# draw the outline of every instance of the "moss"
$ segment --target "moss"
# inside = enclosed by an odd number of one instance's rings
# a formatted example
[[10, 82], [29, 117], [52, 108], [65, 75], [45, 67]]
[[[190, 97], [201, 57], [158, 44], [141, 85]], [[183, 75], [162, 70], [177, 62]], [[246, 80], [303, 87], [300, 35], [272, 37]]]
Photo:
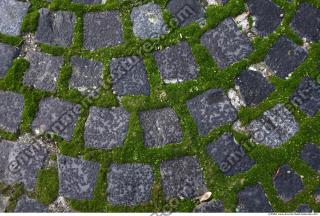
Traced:
[[56, 199], [58, 195], [59, 185], [58, 172], [56, 168], [49, 168], [51, 169], [47, 169], [41, 170], [39, 171], [37, 177], [36, 190], [35, 188], [36, 195], [36, 199], [38, 200], [42, 203], [46, 205], [50, 204], [52, 202]]

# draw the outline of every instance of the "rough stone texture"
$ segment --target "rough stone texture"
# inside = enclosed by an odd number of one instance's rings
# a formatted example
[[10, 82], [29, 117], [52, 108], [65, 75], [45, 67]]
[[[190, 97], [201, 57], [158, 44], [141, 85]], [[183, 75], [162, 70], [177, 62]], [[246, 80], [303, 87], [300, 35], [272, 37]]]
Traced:
[[73, 3], [86, 4], [101, 4], [102, 2], [102, 0], [72, 0]]
[[224, 212], [223, 202], [219, 200], [213, 200], [211, 201], [202, 203], [197, 206], [196, 207], [193, 211], [195, 213], [217, 213]]
[[84, 48], [91, 50], [95, 50], [99, 48], [112, 46], [120, 44], [123, 42], [123, 33], [120, 15], [119, 11], [106, 11], [102, 12], [96, 12], [88, 13], [84, 15]]
[[67, 198], [79, 200], [88, 199], [93, 199], [93, 193], [100, 167], [101, 166], [97, 163], [69, 157], [61, 155], [58, 155], [58, 160], [59, 182], [59, 195]]
[[302, 3], [299, 7], [293, 19], [292, 20], [291, 26], [294, 31], [301, 37], [311, 41], [316, 41], [320, 39], [320, 9], [318, 9], [307, 3]]
[[45, 91], [54, 92], [56, 88], [57, 82], [60, 72], [62, 66], [64, 61], [62, 57], [54, 56], [47, 54], [33, 51], [29, 51], [26, 56], [26, 60], [27, 59], [30, 65], [28, 71], [24, 74], [23, 84], [27, 86], [36, 88]]
[[72, 43], [73, 34], [76, 18], [75, 14], [71, 12], [62, 11], [52, 12], [47, 9], [43, 8], [39, 10], [40, 15], [38, 23], [38, 28], [35, 36], [37, 41], [42, 43], [64, 47], [69, 47]]
[[237, 143], [232, 135], [225, 133], [217, 140], [209, 144], [207, 148], [207, 151], [211, 159], [218, 165], [220, 169], [225, 175], [230, 176], [240, 173], [245, 172], [251, 168], [255, 163], [255, 161], [251, 159], [246, 154], [242, 146]]
[[165, 83], [170, 83], [182, 82], [184, 81], [194, 79], [198, 76], [198, 69], [196, 64], [190, 47], [187, 42], [182, 42], [177, 45], [172, 46], [160, 51], [155, 52], [155, 58], [160, 71], [161, 76]]
[[25, 195], [23, 195], [18, 201], [16, 205], [15, 212], [24, 213], [35, 213], [44, 212], [48, 212], [48, 208], [49, 207], [45, 206], [37, 201], [28, 197]]
[[[2, 79], [7, 73], [8, 69], [12, 66], [13, 60], [14, 58], [18, 56], [19, 52], [20, 51], [16, 48], [6, 44], [0, 43], [0, 79]], [[1, 16], [0, 18], [1, 19]], [[1, 21], [0, 22], [1, 24]]]
[[42, 147], [37, 144], [22, 144], [14, 142], [3, 140], [0, 144], [0, 182], [7, 185], [12, 185], [16, 183], [23, 183], [24, 187], [28, 190], [33, 190], [35, 186], [37, 174], [38, 170], [42, 168], [47, 155], [46, 149]]
[[224, 93], [222, 89], [210, 89], [202, 94], [195, 97], [187, 102], [188, 109], [197, 125], [199, 134], [202, 135], [207, 135], [210, 131], [219, 127], [224, 124], [233, 122], [237, 119], [237, 114], [235, 108], [231, 104], [230, 100], [228, 98]]
[[300, 204], [296, 210], [295, 212], [308, 213], [310, 213], [314, 211], [308, 206], [310, 205], [304, 204]]
[[39, 110], [34, 121], [31, 126], [34, 133], [38, 135], [45, 133], [52, 133], [57, 135], [61, 137], [67, 141], [71, 140], [74, 128], [79, 116], [81, 106], [73, 103], [50, 97], [51, 98], [46, 98], [40, 101]]
[[125, 138], [126, 138], [128, 131], [130, 114], [123, 108], [114, 108], [108, 109], [95, 107], [91, 107], [90, 110], [89, 116], [86, 122], [85, 127], [84, 138], [86, 147], [99, 148], [106, 149], [110, 149], [123, 146]]
[[142, 164], [112, 164], [109, 169], [107, 176], [108, 185], [107, 190], [107, 198], [110, 203], [114, 205], [125, 205], [129, 206], [136, 205], [147, 202], [151, 200], [151, 193], [153, 182], [153, 175], [151, 166]]
[[242, 72], [238, 78], [236, 78], [235, 82], [238, 87], [239, 87], [240, 93], [246, 105], [250, 106], [254, 106], [257, 105], [266, 99], [275, 89], [273, 85], [260, 73], [255, 71], [249, 70]]
[[7, 208], [7, 205], [8, 207], [10, 197], [1, 195], [1, 192], [0, 194], [0, 213], [4, 213], [6, 208]]
[[142, 58], [135, 56], [131, 56], [129, 57], [115, 58], [111, 60], [110, 67], [110, 71], [112, 79], [112, 88], [115, 93], [120, 96], [129, 95], [143, 95], [150, 96], [150, 87], [149, 82], [147, 76], [146, 69]]
[[101, 62], [87, 60], [87, 59], [82, 58], [75, 56], [74, 55], [71, 59], [72, 71], [72, 75], [69, 82], [70, 87], [78, 89], [79, 91], [89, 95], [93, 92], [97, 92], [102, 84], [103, 81], [102, 76], [103, 70], [103, 66]]
[[309, 77], [305, 77], [301, 82], [298, 88], [294, 94], [291, 98], [291, 103], [292, 103], [297, 106], [307, 114], [307, 115], [312, 116], [316, 115], [316, 114], [320, 109], [320, 85]]
[[172, 0], [168, 3], [167, 8], [176, 20], [178, 24], [178, 26], [185, 26], [193, 22], [196, 22], [204, 20], [205, 14], [205, 12], [199, 0]]
[[138, 37], [144, 39], [153, 38], [157, 38], [161, 36], [162, 35], [166, 34], [167, 31], [167, 27], [163, 19], [161, 7], [158, 5], [153, 3], [150, 3], [134, 8], [133, 9], [131, 13], [131, 18], [133, 25], [133, 33]]
[[166, 161], [162, 162], [160, 166], [160, 170], [162, 181], [162, 185], [165, 197], [168, 201], [171, 198], [178, 198], [182, 199], [187, 198], [194, 198], [198, 196], [203, 195], [207, 190], [204, 179], [202, 169], [197, 158], [187, 156], [189, 157], [184, 157]]
[[282, 36], [281, 36], [277, 42], [275, 44], [269, 51], [267, 56], [265, 60], [266, 65], [279, 77], [282, 78], [286, 78], [299, 67], [301, 63], [303, 63], [306, 57], [307, 57], [307, 53], [305, 49], [304, 48], [297, 45], [288, 39]]
[[202, 45], [206, 47], [217, 63], [219, 67], [224, 68], [230, 65], [247, 57], [253, 50], [250, 42], [248, 37], [247, 37], [238, 29], [236, 24], [232, 18], [227, 18], [214, 29], [208, 31], [201, 37], [201, 41]]
[[266, 145], [270, 147], [277, 147], [290, 139], [299, 129], [298, 123], [295, 120], [293, 115], [289, 112], [285, 106], [281, 104], [277, 104], [276, 106], [271, 109], [266, 111], [261, 118], [253, 121], [246, 127], [255, 142]]
[[23, 20], [23, 19], [27, 13], [30, 3], [13, 0], [1, 0], [0, 3], [0, 15], [1, 13], [0, 20], [0, 33], [9, 35], [14, 36], [18, 36], [20, 35], [21, 27]]
[[320, 173], [320, 148], [319, 146], [314, 144], [308, 143], [309, 144], [305, 144], [302, 150], [301, 155], [301, 159], [305, 161], [309, 166], [319, 173]]
[[10, 92], [0, 91], [0, 102], [1, 100], [0, 107], [0, 129], [11, 133], [15, 133], [18, 131], [20, 124], [22, 120], [22, 114], [24, 107], [24, 99], [22, 95], [16, 93]]
[[262, 36], [266, 36], [276, 30], [276, 29], [280, 24], [282, 20], [281, 16], [282, 12], [282, 10], [274, 3], [270, 0], [248, 0], [247, 3], [250, 12], [255, 18], [255, 25], [253, 26], [254, 30], [258, 35]]
[[284, 202], [288, 202], [289, 201], [298, 193], [303, 190], [303, 183], [300, 176], [293, 170], [287, 165], [284, 165], [279, 168], [274, 177], [273, 180], [274, 185], [277, 192], [279, 196]]
[[139, 116], [141, 125], [143, 129], [144, 133], [144, 142], [146, 147], [159, 147], [163, 146], [167, 144], [176, 143], [181, 141], [183, 136], [181, 127], [179, 119], [174, 110], [170, 108], [162, 108], [164, 109], [153, 110], [140, 112]]
[[260, 184], [256, 184], [256, 185], [249, 186], [244, 189], [238, 193], [238, 203], [237, 210], [240, 212], [262, 212], [260, 213], [267, 212], [272, 212], [273, 210], [271, 205], [268, 200], [264, 191], [261, 185]]

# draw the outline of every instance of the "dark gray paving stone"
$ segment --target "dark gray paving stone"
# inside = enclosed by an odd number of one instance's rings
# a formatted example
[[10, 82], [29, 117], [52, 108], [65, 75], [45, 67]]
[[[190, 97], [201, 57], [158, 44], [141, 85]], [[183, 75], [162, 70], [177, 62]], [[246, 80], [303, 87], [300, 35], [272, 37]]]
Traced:
[[95, 107], [91, 107], [90, 110], [89, 116], [86, 122], [84, 135], [85, 145], [87, 147], [106, 149], [111, 149], [117, 147], [122, 147], [128, 132], [130, 114], [123, 108], [112, 108], [108, 109]]
[[207, 152], [212, 160], [218, 165], [220, 169], [225, 175], [230, 176], [240, 173], [248, 171], [256, 162], [249, 157], [248, 157], [245, 152], [241, 145], [237, 144], [233, 136], [225, 133], [217, 140], [209, 144], [207, 148]]
[[310, 205], [304, 204], [300, 204], [296, 210], [294, 211], [297, 212], [306, 213], [310, 213], [314, 211], [308, 206]]
[[64, 62], [63, 57], [54, 56], [44, 53], [29, 51], [26, 56], [30, 66], [28, 70], [24, 75], [23, 84], [27, 86], [46, 91], [53, 92], [56, 90], [57, 81], [60, 73], [60, 71]]
[[273, 85], [260, 73], [255, 71], [248, 70], [243, 72], [242, 72], [239, 77], [236, 78], [235, 82], [238, 87], [239, 87], [240, 93], [246, 105], [250, 106], [254, 106], [257, 105], [266, 99], [275, 89]]
[[256, 184], [256, 185], [249, 186], [244, 189], [238, 193], [238, 204], [237, 208], [239, 212], [262, 212], [260, 213], [267, 212], [273, 212], [272, 206], [268, 200], [263, 188], [260, 184]]
[[13, 60], [14, 58], [18, 56], [19, 52], [19, 49], [16, 48], [6, 44], [0, 43], [0, 79], [2, 79], [7, 73], [8, 69], [12, 66]]
[[229, 99], [224, 93], [222, 89], [211, 89], [197, 96], [192, 99], [187, 101], [188, 109], [197, 125], [199, 134], [202, 135], [207, 135], [210, 131], [219, 127], [224, 124], [234, 122], [237, 118], [237, 114], [236, 110], [232, 105]]
[[15, 133], [18, 131], [20, 124], [22, 120], [22, 114], [24, 107], [24, 99], [22, 95], [16, 93], [10, 92], [0, 91], [0, 102], [1, 100], [0, 107], [0, 129], [11, 133]]
[[59, 182], [59, 195], [67, 198], [79, 200], [88, 199], [93, 199], [93, 192], [96, 184], [97, 178], [99, 172], [100, 166], [98, 163], [60, 155], [58, 155], [58, 160]]
[[0, 33], [9, 35], [14, 36], [19, 36], [20, 34], [23, 19], [27, 13], [30, 3], [13, 0], [1, 0], [0, 3], [0, 15], [1, 13], [0, 20]]
[[84, 48], [91, 50], [95, 50], [99, 48], [112, 46], [120, 44], [124, 42], [123, 36], [123, 32], [120, 14], [118, 11], [105, 11], [103, 12], [96, 12], [88, 13], [84, 15]]
[[173, 16], [177, 22], [179, 27], [180, 26], [185, 26], [193, 22], [201, 21], [203, 20], [205, 16], [205, 12], [199, 0], [172, 0], [168, 3], [167, 8], [169, 11]]
[[44, 165], [45, 160], [47, 156], [47, 152], [46, 149], [37, 144], [22, 144], [18, 143], [4, 140], [0, 142], [0, 182], [7, 185], [12, 185], [18, 183], [22, 183], [27, 190], [33, 190], [35, 186], [36, 182], [37, 173]]
[[177, 143], [181, 141], [183, 136], [182, 131], [180, 124], [180, 121], [174, 110], [170, 108], [164, 108], [162, 109], [152, 110], [140, 112], [139, 116], [142, 129], [144, 133], [144, 143], [146, 147], [159, 147], [163, 146], [167, 144]]
[[265, 60], [266, 65], [271, 69], [272, 69], [276, 76], [280, 77], [281, 78], [285, 78], [287, 77], [293, 72], [303, 63], [307, 56], [307, 52], [304, 48], [297, 45], [285, 37], [281, 36], [277, 42], [275, 44], [269, 51]]
[[294, 117], [288, 110], [285, 106], [281, 104], [277, 104], [276, 106], [271, 109], [264, 112], [262, 117], [256, 120], [254, 120], [246, 127], [255, 142], [271, 147], [277, 147], [281, 145], [295, 135], [295, 134], [299, 129], [299, 124], [295, 121]]
[[110, 67], [110, 71], [112, 79], [112, 88], [115, 93], [119, 96], [132, 95], [143, 95], [150, 96], [150, 87], [145, 66], [142, 58], [135, 56], [131, 56], [129, 57], [115, 58], [111, 60]]
[[205, 46], [217, 63], [219, 67], [224, 68], [230, 65], [247, 57], [253, 50], [250, 42], [248, 37], [246, 36], [238, 29], [236, 24], [232, 18], [227, 18], [215, 28], [205, 33], [201, 38], [201, 42], [203, 46]]
[[72, 0], [72, 3], [87, 4], [101, 4], [102, 2], [102, 0]]
[[182, 42], [178, 44], [156, 52], [154, 54], [157, 64], [159, 68], [162, 79], [167, 83], [172, 83], [181, 82], [189, 80], [194, 79], [198, 76], [198, 67], [195, 62], [191, 49], [187, 42]]
[[133, 9], [131, 13], [131, 20], [133, 24], [133, 33], [138, 37], [143, 39], [154, 38], [158, 38], [162, 35], [166, 34], [167, 30], [167, 27], [164, 21], [161, 8], [158, 4], [150, 3], [134, 8]]
[[30, 198], [25, 195], [23, 195], [18, 201], [15, 208], [14, 212], [27, 213], [35, 213], [44, 212], [48, 212], [48, 207], [42, 204], [35, 200]]
[[258, 35], [262, 36], [266, 36], [276, 30], [276, 29], [280, 24], [282, 20], [281, 16], [282, 12], [282, 11], [279, 6], [278, 6], [270, 0], [248, 0], [247, 3], [250, 13], [255, 17], [255, 21], [254, 30]]
[[213, 213], [224, 212], [224, 209], [223, 202], [219, 200], [213, 200], [211, 201], [202, 203], [197, 206], [196, 207], [193, 211], [195, 213]]
[[292, 103], [297, 106], [308, 115], [310, 116], [314, 116], [320, 109], [320, 85], [309, 77], [305, 77], [301, 82], [298, 88], [291, 98], [291, 103]]
[[307, 3], [302, 3], [299, 7], [293, 19], [292, 20], [291, 26], [294, 31], [301, 37], [311, 41], [316, 41], [320, 39], [320, 9], [316, 8], [313, 6]]
[[103, 82], [103, 66], [101, 62], [93, 61], [75, 56], [74, 55], [71, 59], [72, 71], [72, 75], [69, 82], [69, 87], [77, 89], [81, 92], [89, 95], [95, 92], [99, 91], [99, 89]]
[[107, 176], [108, 187], [107, 188], [107, 197], [108, 201], [113, 205], [124, 205], [131, 206], [141, 204], [147, 202], [151, 200], [151, 193], [153, 182], [153, 174], [151, 166], [143, 164], [112, 164], [109, 169]]
[[188, 198], [194, 198], [198, 196], [203, 195], [207, 190], [204, 178], [202, 169], [197, 158], [188, 156], [184, 157], [165, 161], [161, 163], [160, 168], [161, 177], [162, 181], [162, 185], [165, 197], [168, 201], [171, 198], [181, 198], [179, 199]]
[[320, 173], [320, 147], [314, 144], [308, 143], [309, 144], [305, 144], [302, 150], [301, 155], [301, 159], [305, 161], [308, 165], [316, 171]]
[[34, 121], [31, 126], [34, 133], [38, 135], [45, 133], [50, 133], [55, 134], [63, 138], [64, 140], [69, 141], [71, 140], [74, 128], [78, 119], [81, 107], [80, 105], [74, 104], [69, 102], [54, 98], [50, 97], [51, 98], [46, 98], [40, 101], [39, 110]]
[[64, 47], [69, 47], [72, 43], [73, 34], [75, 25], [76, 17], [73, 12], [62, 11], [52, 12], [47, 9], [43, 8], [39, 10], [40, 15], [38, 23], [38, 28], [35, 36], [37, 41], [43, 43], [51, 45], [59, 46]]
[[303, 183], [300, 176], [293, 170], [287, 165], [282, 165], [277, 171], [274, 177], [273, 178], [273, 182], [276, 190], [279, 196], [284, 202], [288, 202], [289, 201], [298, 193], [303, 190]]
[[314, 195], [316, 203], [320, 203], [320, 187], [319, 185], [314, 194]]

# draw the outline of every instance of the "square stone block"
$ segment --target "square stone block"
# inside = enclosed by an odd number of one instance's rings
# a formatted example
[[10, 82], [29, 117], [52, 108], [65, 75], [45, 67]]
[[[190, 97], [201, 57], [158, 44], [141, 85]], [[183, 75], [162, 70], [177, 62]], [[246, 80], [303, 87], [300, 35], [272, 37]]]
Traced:
[[19, 49], [16, 48], [6, 44], [0, 43], [0, 79], [2, 79], [7, 73], [8, 69], [12, 66], [13, 60], [14, 58], [18, 56], [19, 52]]

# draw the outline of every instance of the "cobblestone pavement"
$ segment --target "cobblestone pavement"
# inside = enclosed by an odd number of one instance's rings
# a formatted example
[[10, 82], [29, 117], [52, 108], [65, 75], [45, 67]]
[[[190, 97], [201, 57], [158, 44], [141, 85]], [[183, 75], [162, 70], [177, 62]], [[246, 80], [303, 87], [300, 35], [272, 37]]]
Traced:
[[320, 212], [320, 2], [316, 0], [144, 0], [0, 0], [0, 212], [239, 212]]

